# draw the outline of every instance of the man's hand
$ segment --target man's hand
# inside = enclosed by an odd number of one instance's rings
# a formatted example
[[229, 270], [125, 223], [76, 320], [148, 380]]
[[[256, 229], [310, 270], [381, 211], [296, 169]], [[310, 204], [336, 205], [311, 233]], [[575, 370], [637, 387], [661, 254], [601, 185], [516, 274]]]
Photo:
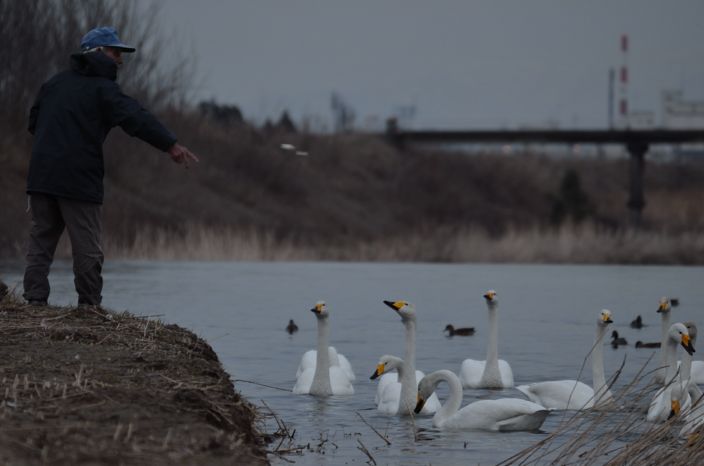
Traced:
[[199, 162], [199, 158], [194, 154], [187, 148], [180, 144], [176, 143], [167, 151], [170, 155], [172, 160], [177, 163], [181, 164], [185, 164], [185, 167], [188, 168], [190, 162]]

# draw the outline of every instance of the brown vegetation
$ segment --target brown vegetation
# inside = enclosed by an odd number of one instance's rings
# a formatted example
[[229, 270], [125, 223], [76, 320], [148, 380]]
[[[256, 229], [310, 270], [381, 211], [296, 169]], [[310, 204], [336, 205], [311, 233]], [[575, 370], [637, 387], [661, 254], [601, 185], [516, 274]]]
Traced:
[[[503, 461], [498, 465], [503, 466], [515, 465], [566, 464], [581, 466], [592, 465], [691, 465], [704, 463], [704, 423], [685, 437], [680, 435], [685, 416], [691, 411], [684, 411], [672, 416], [666, 423], [651, 423], [645, 420], [648, 405], [661, 385], [649, 381], [653, 376], [654, 371], [645, 372], [646, 362], [635, 378], [614, 392], [614, 402], [606, 409], [563, 412], [563, 419], [558, 428], [543, 440]], [[608, 383], [613, 386], [620, 371]], [[704, 399], [691, 401], [701, 403]]]
[[235, 392], [231, 381], [209, 344], [185, 329], [156, 320], [102, 310], [27, 306], [11, 294], [0, 301], [0, 328], [3, 358], [0, 367], [0, 463], [9, 465], [34, 464], [72, 465], [79, 464], [139, 464], [162, 465], [191, 464], [267, 464], [262, 436], [254, 427], [256, 416], [252, 407]]
[[[704, 263], [704, 223], [700, 203], [704, 196], [704, 164], [692, 161], [649, 164], [645, 180], [647, 205], [641, 230], [629, 230], [626, 206], [628, 182], [628, 160], [546, 157], [537, 153], [472, 155], [424, 148], [396, 149], [377, 137], [362, 134], [318, 135], [295, 132], [283, 126], [260, 129], [248, 124], [236, 107], [209, 102], [192, 109], [181, 106], [188, 80], [181, 67], [164, 68], [158, 33], [152, 38], [153, 15], [130, 21], [135, 3], [100, 0], [78, 3], [35, 0], [37, 20], [51, 31], [58, 28], [46, 16], [64, 15], [70, 27], [49, 44], [30, 35], [34, 18], [20, 12], [26, 3], [0, 0], [3, 18], [19, 15], [18, 23], [3, 20], [0, 33], [13, 38], [13, 47], [0, 49], [0, 63], [31, 59], [29, 63], [0, 68], [3, 99], [16, 99], [1, 106], [0, 169], [0, 257], [21, 257], [29, 224], [24, 189], [31, 139], [23, 128], [27, 110], [40, 83], [63, 64], [88, 24], [105, 17], [123, 31], [124, 40], [144, 44], [125, 66], [119, 78], [127, 92], [143, 99], [189, 147], [201, 156], [201, 164], [187, 171], [171, 163], [165, 155], [115, 129], [106, 142], [106, 202], [104, 210], [106, 254], [112, 257], [281, 260], [313, 259], [354, 260], [488, 261], [525, 262]], [[279, 147], [285, 141], [310, 153], [304, 158]], [[38, 55], [17, 52], [17, 42], [41, 49]], [[68, 255], [65, 244], [58, 254]]]

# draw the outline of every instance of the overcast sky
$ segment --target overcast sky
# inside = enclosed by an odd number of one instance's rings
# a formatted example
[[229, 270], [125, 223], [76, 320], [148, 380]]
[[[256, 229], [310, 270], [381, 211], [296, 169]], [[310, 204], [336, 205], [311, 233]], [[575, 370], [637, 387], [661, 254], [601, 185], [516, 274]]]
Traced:
[[331, 121], [330, 96], [335, 91], [356, 111], [358, 126], [379, 123], [404, 107], [415, 107], [412, 127], [518, 128], [527, 126], [606, 127], [608, 120], [608, 68], [618, 68], [623, 60], [619, 47], [621, 33], [630, 35], [628, 100], [631, 109], [653, 111], [660, 118], [662, 90], [681, 89], [686, 99], [704, 101], [704, 0], [236, 0], [154, 0], [162, 3], [162, 17], [196, 52], [201, 79], [194, 96], [239, 106], [250, 121], [277, 117], [287, 108], [296, 121], [306, 117], [319, 121]]

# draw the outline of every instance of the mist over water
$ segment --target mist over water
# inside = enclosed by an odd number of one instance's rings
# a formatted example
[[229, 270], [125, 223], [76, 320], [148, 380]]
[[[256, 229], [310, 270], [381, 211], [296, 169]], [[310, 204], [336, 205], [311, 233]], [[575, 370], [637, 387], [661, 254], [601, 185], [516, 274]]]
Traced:
[[[375, 382], [368, 380], [381, 354], [404, 355], [404, 329], [398, 316], [381, 302], [385, 299], [404, 299], [417, 305], [417, 368], [427, 373], [442, 368], [456, 372], [465, 358], [486, 359], [487, 313], [482, 294], [491, 287], [499, 293], [499, 357], [511, 363], [516, 384], [577, 377], [584, 358], [593, 344], [597, 316], [602, 307], [612, 310], [614, 321], [604, 343], [605, 368], [607, 379], [626, 359], [623, 373], [616, 383], [616, 389], [632, 380], [654, 350], [633, 348], [636, 341], [660, 341], [660, 325], [656, 302], [663, 295], [680, 298], [680, 306], [672, 310], [672, 322], [692, 320], [701, 324], [704, 307], [703, 267], [513, 265], [449, 264], [170, 262], [109, 261], [105, 268], [104, 306], [116, 310], [127, 310], [138, 315], [159, 315], [160, 320], [188, 327], [210, 343], [233, 378], [291, 390], [302, 353], [316, 346], [316, 320], [309, 310], [318, 299], [326, 300], [330, 316], [330, 343], [350, 360], [357, 376], [354, 395], [322, 400], [243, 382], [235, 382], [236, 388], [256, 406], [268, 405], [295, 435], [295, 444], [311, 446], [304, 456], [288, 456], [299, 465], [334, 464], [364, 464], [368, 459], [358, 447], [363, 444], [379, 464], [494, 464], [546, 437], [546, 433], [441, 432], [432, 428], [431, 418], [416, 418], [415, 425], [420, 431], [416, 440], [412, 420], [378, 414], [374, 406]], [[58, 262], [51, 271], [51, 304], [68, 305], [76, 302], [70, 263]], [[480, 398], [523, 397], [516, 389], [497, 390], [465, 390], [463, 405]], [[21, 284], [22, 263], [0, 263], [0, 277], [10, 285]], [[441, 330], [448, 324], [476, 327], [475, 336], [446, 338]], [[607, 343], [611, 328], [618, 331], [630, 344], [615, 351]], [[542, 426], [544, 432], [553, 432], [563, 417], [553, 412]], [[639, 313], [647, 327], [636, 331], [628, 325]], [[301, 329], [290, 337], [283, 328], [292, 318]], [[388, 447], [361, 419], [357, 413], [392, 442]], [[588, 362], [579, 378], [591, 385], [591, 370]], [[277, 429], [274, 419], [266, 419], [265, 426], [270, 433]], [[447, 390], [441, 385], [439, 396], [444, 397]], [[273, 464], [288, 464], [273, 457]]]

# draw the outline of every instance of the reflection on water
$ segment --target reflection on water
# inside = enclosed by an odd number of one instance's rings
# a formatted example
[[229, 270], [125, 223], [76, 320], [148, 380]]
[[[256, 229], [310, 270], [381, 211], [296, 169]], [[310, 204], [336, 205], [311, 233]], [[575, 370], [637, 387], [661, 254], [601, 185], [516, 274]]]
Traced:
[[[309, 445], [305, 455], [290, 457], [298, 464], [364, 464], [369, 458], [360, 450], [363, 445], [379, 464], [493, 464], [542, 439], [559, 425], [562, 415], [550, 414], [539, 433], [443, 432], [433, 429], [430, 418], [404, 419], [380, 415], [373, 404], [376, 382], [368, 380], [381, 354], [403, 355], [404, 330], [398, 316], [381, 302], [385, 299], [404, 299], [415, 303], [417, 311], [417, 367], [426, 372], [443, 368], [458, 371], [463, 358], [485, 359], [487, 316], [482, 294], [489, 288], [497, 289], [499, 304], [499, 355], [511, 364], [517, 384], [553, 379], [575, 378], [593, 342], [596, 315], [603, 307], [614, 311], [614, 327], [631, 345], [614, 350], [605, 342], [605, 369], [608, 378], [628, 355], [618, 386], [629, 382], [654, 350], [633, 348], [635, 340], [658, 341], [660, 329], [657, 302], [661, 295], [677, 296], [682, 304], [673, 310], [673, 321], [700, 320], [704, 306], [703, 267], [662, 267], [418, 264], [129, 262], [106, 263], [104, 301], [106, 307], [146, 315], [161, 315], [162, 320], [186, 326], [210, 342], [233, 378], [291, 390], [301, 354], [315, 346], [316, 321], [309, 309], [319, 298], [329, 303], [331, 344], [348, 357], [357, 375], [354, 395], [320, 400], [240, 381], [235, 386], [255, 405], [267, 404], [295, 435], [296, 444]], [[58, 263], [52, 271], [52, 304], [75, 304], [70, 264]], [[465, 390], [463, 405], [480, 398], [523, 397], [516, 389], [497, 390]], [[476, 327], [475, 336], [446, 338], [442, 331], [447, 324]], [[12, 284], [21, 281], [21, 264], [1, 264], [0, 277]], [[640, 313], [647, 327], [631, 330], [629, 322]], [[284, 331], [290, 318], [301, 328], [292, 336]], [[581, 379], [591, 385], [591, 372], [587, 364]], [[386, 444], [357, 414], [392, 442]], [[265, 423], [269, 432], [277, 429], [271, 418]], [[288, 464], [274, 458], [274, 464]], [[441, 398], [447, 394], [441, 385]]]

